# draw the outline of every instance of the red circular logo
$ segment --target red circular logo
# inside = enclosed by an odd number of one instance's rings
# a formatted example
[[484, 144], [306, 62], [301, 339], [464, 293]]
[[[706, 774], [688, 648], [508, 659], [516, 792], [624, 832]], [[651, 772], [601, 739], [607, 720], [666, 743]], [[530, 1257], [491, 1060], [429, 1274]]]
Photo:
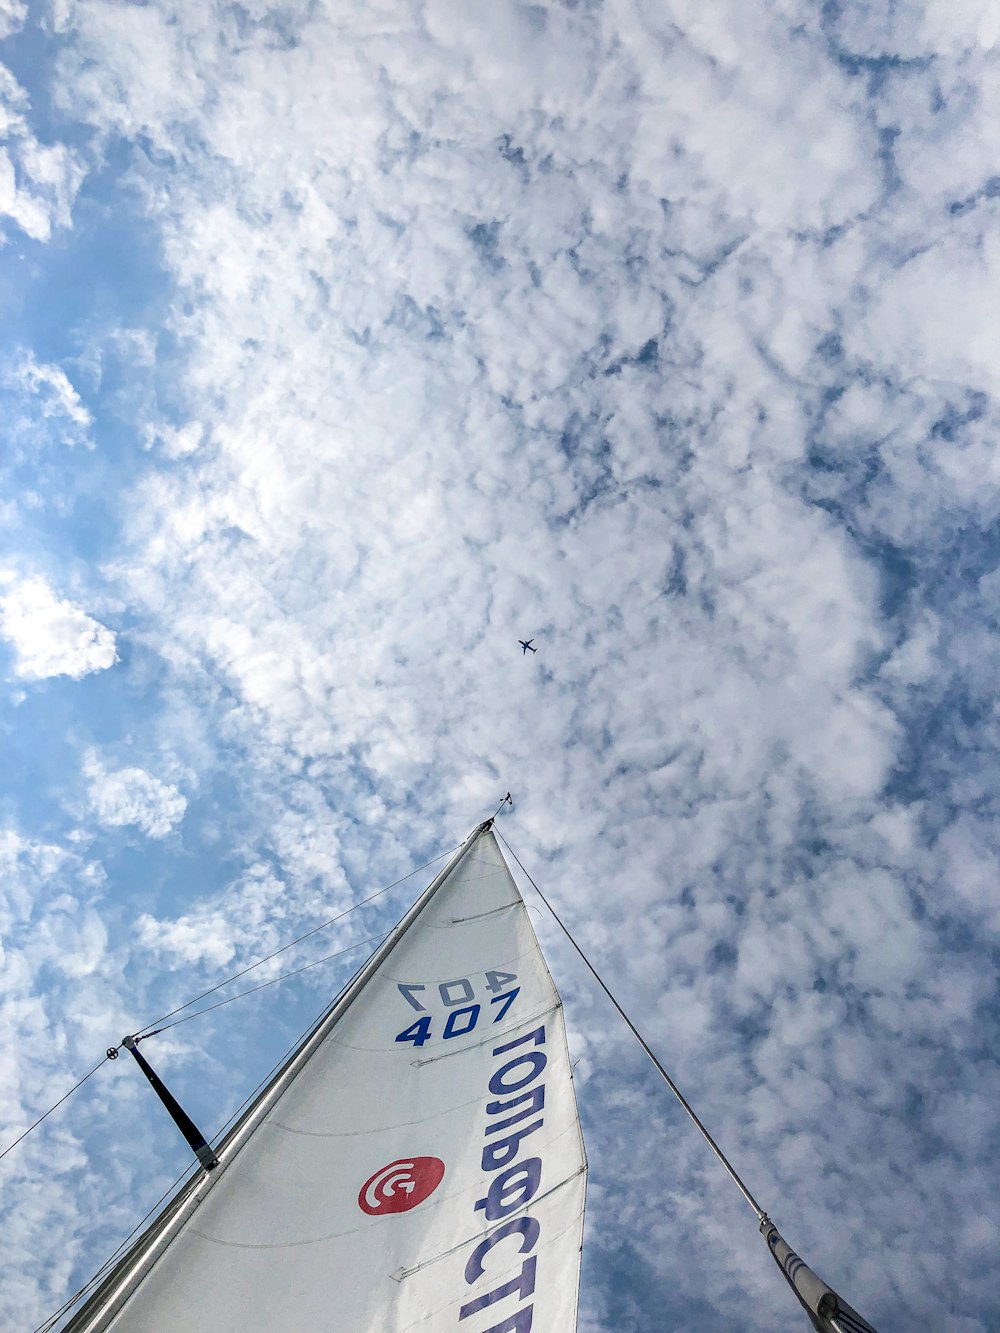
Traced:
[[414, 1157], [395, 1161], [375, 1172], [363, 1185], [358, 1196], [358, 1204], [365, 1213], [375, 1216], [408, 1211], [423, 1202], [438, 1187], [445, 1173], [444, 1163], [436, 1157]]

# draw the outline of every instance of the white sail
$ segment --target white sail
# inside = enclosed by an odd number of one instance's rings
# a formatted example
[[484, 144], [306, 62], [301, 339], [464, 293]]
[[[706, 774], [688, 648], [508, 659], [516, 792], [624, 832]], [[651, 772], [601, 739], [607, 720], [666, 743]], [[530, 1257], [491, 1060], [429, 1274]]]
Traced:
[[576, 1323], [586, 1164], [572, 1082], [561, 1006], [524, 906], [488, 824], [477, 830], [245, 1119], [219, 1149], [219, 1169], [201, 1176], [149, 1231], [68, 1327], [76, 1332], [179, 1333], [321, 1329], [337, 1333], [573, 1333]]

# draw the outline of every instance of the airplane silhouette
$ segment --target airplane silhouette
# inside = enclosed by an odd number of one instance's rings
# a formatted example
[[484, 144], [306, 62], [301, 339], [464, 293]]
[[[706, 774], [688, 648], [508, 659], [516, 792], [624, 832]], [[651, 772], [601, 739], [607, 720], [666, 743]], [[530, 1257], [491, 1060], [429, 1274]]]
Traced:
[[519, 639], [519, 643], [522, 648], [522, 655], [525, 655], [527, 651], [536, 652], [538, 650], [531, 646], [534, 640], [524, 641]]

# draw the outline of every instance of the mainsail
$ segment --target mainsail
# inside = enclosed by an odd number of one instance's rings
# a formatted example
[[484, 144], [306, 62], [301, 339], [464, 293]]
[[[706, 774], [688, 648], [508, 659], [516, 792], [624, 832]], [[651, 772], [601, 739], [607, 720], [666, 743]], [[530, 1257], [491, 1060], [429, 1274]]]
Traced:
[[337, 1333], [572, 1333], [576, 1326], [586, 1169], [561, 1005], [521, 899], [487, 821], [477, 829], [220, 1145], [216, 1170], [199, 1173], [133, 1247], [67, 1327], [75, 1333], [215, 1333], [229, 1329], [280, 1330], [315, 1328]]

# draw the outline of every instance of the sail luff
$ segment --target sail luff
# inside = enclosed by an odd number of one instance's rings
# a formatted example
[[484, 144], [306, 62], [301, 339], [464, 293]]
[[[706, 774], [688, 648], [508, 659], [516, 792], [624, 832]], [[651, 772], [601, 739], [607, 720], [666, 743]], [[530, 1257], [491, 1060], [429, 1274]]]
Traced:
[[150, 1268], [213, 1187], [224, 1177], [226, 1170], [281, 1095], [306, 1065], [309, 1059], [442, 886], [493, 822], [491, 818], [478, 825], [343, 991], [332, 1002], [221, 1142], [217, 1150], [218, 1166], [212, 1173], [201, 1172], [185, 1185], [133, 1245], [64, 1328], [63, 1333], [102, 1333], [117, 1315]]

